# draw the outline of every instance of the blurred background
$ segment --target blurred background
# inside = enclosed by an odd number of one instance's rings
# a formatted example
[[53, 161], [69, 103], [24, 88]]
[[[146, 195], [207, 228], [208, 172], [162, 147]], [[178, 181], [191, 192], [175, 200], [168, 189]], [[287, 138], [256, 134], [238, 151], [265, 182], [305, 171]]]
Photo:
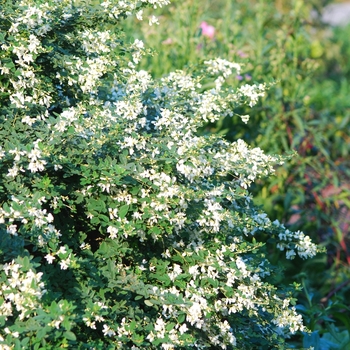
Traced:
[[[239, 117], [223, 118], [217, 123], [208, 125], [202, 130], [202, 134], [217, 133], [232, 141], [241, 138], [251, 145], [259, 147], [270, 154], [289, 154], [296, 150], [296, 155], [276, 170], [276, 176], [261, 180], [251, 188], [256, 204], [262, 206], [272, 219], [278, 219], [292, 230], [302, 230], [320, 245], [326, 247], [327, 252], [305, 262], [299, 259], [287, 262], [279, 251], [271, 251], [271, 259], [285, 270], [285, 284], [297, 281], [303, 288], [297, 296], [298, 300], [297, 309], [303, 314], [305, 323], [312, 333], [298, 335], [290, 339], [290, 348], [312, 347], [316, 350], [339, 349], [350, 349], [350, 133], [350, 1], [257, 0], [176, 0], [163, 9], [151, 10], [144, 14], [144, 21], [130, 19], [125, 23], [126, 40], [142, 39], [147, 47], [154, 49], [152, 57], [146, 57], [139, 67], [148, 71], [155, 77], [159, 77], [171, 71], [190, 68], [204, 60], [219, 57], [243, 64], [243, 71], [228, 82], [233, 87], [244, 84], [269, 82], [273, 83], [266, 95], [255, 108], [243, 107], [236, 109], [236, 113], [250, 115], [250, 121], [246, 126]], [[148, 17], [155, 14], [160, 24], [149, 26]]]

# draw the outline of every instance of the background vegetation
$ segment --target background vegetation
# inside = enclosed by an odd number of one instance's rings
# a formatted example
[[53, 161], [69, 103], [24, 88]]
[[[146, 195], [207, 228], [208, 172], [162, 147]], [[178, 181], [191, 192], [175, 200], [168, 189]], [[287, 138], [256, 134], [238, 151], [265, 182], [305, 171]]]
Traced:
[[241, 75], [231, 79], [230, 84], [234, 86], [243, 81], [252, 82], [275, 82], [258, 109], [242, 108], [237, 113], [249, 114], [252, 122], [245, 125], [237, 122], [239, 117], [223, 118], [217, 123], [208, 125], [201, 132], [222, 134], [229, 140], [240, 138], [271, 153], [287, 153], [294, 150], [298, 153], [292, 160], [277, 170], [276, 176], [252, 188], [257, 201], [272, 218], [277, 218], [293, 229], [301, 229], [319, 243], [327, 248], [327, 254], [320, 255], [308, 262], [296, 260], [288, 264], [278, 252], [271, 252], [275, 261], [283, 261], [283, 266], [288, 266], [286, 276], [292, 280], [298, 279], [304, 288], [299, 297], [298, 309], [304, 313], [306, 324], [314, 333], [290, 341], [297, 348], [313, 345], [316, 349], [350, 349], [350, 335], [349, 307], [347, 301], [350, 297], [350, 259], [349, 236], [350, 210], [350, 138], [348, 133], [350, 125], [350, 67], [349, 63], [350, 51], [350, 26], [332, 28], [322, 23], [320, 14], [329, 1], [290, 1], [227, 0], [209, 1], [186, 0], [172, 1], [172, 5], [158, 11], [159, 26], [150, 26], [131, 18], [126, 24], [127, 37], [143, 39], [147, 46], [155, 49], [153, 57], [146, 57], [141, 66], [157, 77], [174, 70], [192, 66], [199, 61], [218, 56], [244, 64], [244, 70]]

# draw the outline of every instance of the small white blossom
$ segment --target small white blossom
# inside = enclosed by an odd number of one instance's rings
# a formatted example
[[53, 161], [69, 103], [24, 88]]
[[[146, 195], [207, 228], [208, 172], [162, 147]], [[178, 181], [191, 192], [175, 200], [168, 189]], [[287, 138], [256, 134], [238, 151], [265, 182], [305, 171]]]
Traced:
[[69, 261], [70, 263], [69, 259], [64, 259], [66, 260], [61, 260], [60, 263], [59, 263], [62, 270], [67, 270], [69, 266]]
[[46, 261], [47, 259], [48, 264], [52, 264], [55, 259], [55, 257], [53, 255], [49, 254], [48, 253], [45, 257]]
[[242, 115], [240, 116], [242, 120], [246, 125], [248, 123], [250, 116], [248, 115]]
[[152, 26], [154, 24], [159, 25], [159, 21], [157, 17], [153, 15], [149, 18], [149, 25]]
[[184, 334], [188, 329], [187, 325], [185, 324], [187, 323], [183, 323], [179, 328], [179, 330], [180, 334]]

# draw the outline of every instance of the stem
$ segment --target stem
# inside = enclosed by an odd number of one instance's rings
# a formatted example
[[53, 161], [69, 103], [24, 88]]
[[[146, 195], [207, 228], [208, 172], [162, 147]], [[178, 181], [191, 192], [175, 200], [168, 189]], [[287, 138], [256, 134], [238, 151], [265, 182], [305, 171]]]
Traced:
[[326, 303], [333, 295], [343, 288], [349, 284], [350, 284], [350, 279], [346, 281], [345, 281], [337, 287], [330, 291], [325, 297], [320, 300], [322, 303]]
[[312, 302], [308, 292], [307, 289], [305, 281], [305, 278], [303, 278], [302, 281], [302, 285], [307, 299], [310, 307], [312, 307]]

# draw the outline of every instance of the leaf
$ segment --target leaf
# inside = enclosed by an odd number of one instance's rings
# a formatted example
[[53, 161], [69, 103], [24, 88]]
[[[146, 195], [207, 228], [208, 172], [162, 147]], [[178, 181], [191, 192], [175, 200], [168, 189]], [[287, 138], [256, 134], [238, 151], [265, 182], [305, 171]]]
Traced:
[[175, 327], [176, 323], [172, 322], [171, 322], [167, 324], [166, 329], [168, 332], [170, 331]]
[[133, 332], [135, 329], [137, 325], [135, 320], [134, 320], [130, 322], [129, 326], [129, 330], [133, 333]]
[[69, 340], [74, 341], [76, 340], [76, 337], [74, 333], [70, 331], [67, 331], [63, 334], [65, 338]]
[[11, 213], [11, 210], [8, 204], [6, 202], [2, 205], [2, 209], [7, 213]]
[[145, 300], [144, 302], [147, 306], [152, 307], [153, 305], [153, 303], [149, 300]]
[[186, 314], [182, 313], [184, 314], [180, 314], [177, 319], [178, 323], [182, 324], [186, 319]]
[[139, 187], [135, 186], [135, 188], [134, 186], [130, 192], [131, 194], [135, 196], [139, 193], [140, 189]]
[[114, 171], [119, 175], [125, 173], [126, 169], [118, 165], [115, 165], [113, 168]]
[[124, 205], [120, 207], [118, 212], [118, 216], [122, 219], [125, 217], [129, 209], [129, 205]]
[[44, 338], [47, 333], [47, 328], [45, 327], [41, 327], [43, 328], [40, 328], [36, 334], [36, 338], [39, 339], [40, 339]]
[[129, 151], [125, 150], [122, 152], [123, 153], [119, 155], [119, 159], [121, 163], [121, 164], [126, 165], [127, 163], [128, 152]]
[[153, 226], [155, 227], [153, 227], [148, 231], [151, 233], [157, 235], [161, 234], [162, 231], [161, 230], [159, 227]]
[[101, 215], [103, 214], [99, 215], [99, 219], [104, 222], [107, 223], [109, 222], [109, 217], [108, 217], [105, 215]]
[[105, 212], [106, 210], [106, 206], [104, 201], [100, 199], [97, 200], [92, 198], [90, 199], [89, 200], [87, 206], [89, 212], [97, 211], [98, 212]]
[[19, 211], [20, 212], [22, 208], [21, 207], [17, 202], [12, 202], [11, 204], [12, 208], [16, 211]]
[[104, 256], [108, 253], [110, 249], [107, 243], [105, 241], [100, 244], [99, 248], [96, 253], [100, 254], [100, 255]]
[[28, 337], [26, 337], [22, 339], [21, 343], [22, 349], [25, 348], [27, 348], [28, 342], [29, 344], [30, 338]]
[[29, 270], [30, 266], [30, 261], [28, 257], [29, 256], [25, 256], [22, 261], [21, 263], [23, 267], [24, 270]]
[[303, 347], [305, 348], [309, 348], [312, 346], [316, 348], [314, 349], [319, 349], [320, 341], [320, 337], [318, 331], [315, 331], [310, 334], [306, 333], [304, 333], [303, 342]]
[[96, 217], [94, 217], [90, 220], [91, 224], [96, 225], [100, 223], [100, 222], [99, 218], [95, 216]]

